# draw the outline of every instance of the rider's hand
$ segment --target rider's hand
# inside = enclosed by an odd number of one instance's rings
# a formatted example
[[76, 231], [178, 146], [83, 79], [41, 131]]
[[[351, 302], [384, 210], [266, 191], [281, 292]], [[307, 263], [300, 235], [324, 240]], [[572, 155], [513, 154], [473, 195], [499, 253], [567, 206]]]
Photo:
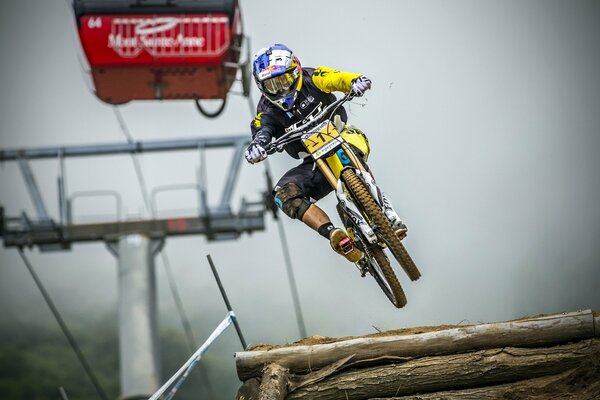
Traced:
[[263, 147], [259, 144], [255, 142], [251, 142], [244, 154], [247, 161], [252, 164], [259, 162], [267, 158], [267, 153]]
[[365, 92], [371, 88], [371, 80], [365, 76], [364, 75], [357, 78], [352, 82], [351, 93], [355, 96], [359, 97], [363, 95]]

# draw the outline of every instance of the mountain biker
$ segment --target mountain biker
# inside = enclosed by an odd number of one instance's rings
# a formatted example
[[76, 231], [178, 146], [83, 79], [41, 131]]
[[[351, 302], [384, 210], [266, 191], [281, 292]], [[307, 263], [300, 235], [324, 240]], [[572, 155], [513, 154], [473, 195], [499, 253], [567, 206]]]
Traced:
[[[371, 80], [362, 74], [340, 71], [321, 66], [316, 68], [302, 67], [298, 58], [288, 47], [282, 44], [275, 44], [271, 47], [260, 49], [253, 58], [253, 74], [257, 85], [262, 94], [257, 106], [257, 115], [251, 123], [252, 140], [245, 153], [246, 160], [252, 164], [262, 161], [268, 156], [264, 147], [285, 133], [285, 129], [299, 123], [311, 114], [315, 114], [337, 99], [331, 92], [338, 91], [361, 97], [371, 86]], [[315, 202], [326, 196], [332, 189], [321, 171], [315, 167], [314, 162], [299, 140], [286, 145], [284, 149], [291, 157], [302, 160], [301, 164], [291, 169], [282, 176], [273, 189], [274, 199], [281, 210], [291, 218], [300, 220], [330, 241], [331, 247], [349, 261], [354, 263], [359, 261], [363, 255], [353, 242], [344, 229], [334, 227], [329, 217]], [[343, 107], [339, 107], [335, 112], [345, 124], [348, 115]]]

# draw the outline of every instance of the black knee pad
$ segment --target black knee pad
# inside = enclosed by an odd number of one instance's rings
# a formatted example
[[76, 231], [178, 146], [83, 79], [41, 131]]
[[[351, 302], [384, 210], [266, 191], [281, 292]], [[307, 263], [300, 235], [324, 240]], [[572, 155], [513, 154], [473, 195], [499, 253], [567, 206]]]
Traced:
[[310, 201], [306, 198], [300, 188], [295, 183], [288, 183], [275, 191], [275, 202], [283, 212], [291, 218], [301, 220], [304, 214], [311, 205]]

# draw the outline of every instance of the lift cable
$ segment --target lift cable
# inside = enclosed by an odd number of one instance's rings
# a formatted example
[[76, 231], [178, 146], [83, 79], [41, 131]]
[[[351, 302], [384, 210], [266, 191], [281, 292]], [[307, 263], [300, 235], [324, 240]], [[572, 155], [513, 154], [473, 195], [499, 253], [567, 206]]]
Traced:
[[76, 355], [94, 387], [99, 397], [103, 400], [108, 400], [106, 393], [102, 387], [74, 338], [60, 314], [28, 259], [25, 255], [21, 246], [19, 249], [19, 253], [30, 274], [35, 282], [42, 295], [69, 343]]
[[[139, 160], [137, 154], [133, 153], [132, 158], [137, 177], [140, 187], [141, 192], [146, 209], [151, 213], [152, 213], [148, 196], [147, 186], [144, 177]], [[130, 133], [128, 128], [118, 107], [119, 106], [113, 106], [113, 110], [118, 122], [121, 131], [130, 145], [135, 143], [131, 134]]]
[[[186, 338], [187, 345], [190, 352], [196, 351], [197, 347], [189, 320], [185, 311], [174, 276], [168, 256], [165, 250], [161, 248], [160, 252], [167, 277], [168, 284], [174, 300]], [[138, 158], [136, 154], [132, 154], [132, 158], [146, 210], [150, 213], [152, 218], [156, 218], [155, 211], [151, 206], [149, 201], [147, 188], [141, 166]], [[134, 140], [127, 126], [118, 106], [114, 106], [113, 110], [118, 122], [121, 131], [128, 143], [133, 144]], [[212, 398], [213, 391], [210, 382], [203, 367], [199, 369], [201, 373], [207, 389]]]
[[[307, 337], [307, 334], [304, 319], [302, 311], [294, 273], [292, 266], [291, 258], [286, 234], [285, 232], [283, 220], [280, 218], [276, 218], [285, 262], [288, 279], [295, 311], [296, 318], [301, 339]], [[271, 180], [270, 166], [267, 159], [265, 162], [265, 166], [267, 178], [269, 189], [272, 187]]]

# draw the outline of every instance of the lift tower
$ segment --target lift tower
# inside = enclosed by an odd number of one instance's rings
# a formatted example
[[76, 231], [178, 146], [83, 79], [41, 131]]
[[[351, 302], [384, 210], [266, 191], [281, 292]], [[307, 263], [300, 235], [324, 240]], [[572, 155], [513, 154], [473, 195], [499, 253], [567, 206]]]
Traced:
[[[23, 213], [18, 217], [8, 217], [0, 206], [0, 231], [5, 247], [37, 247], [42, 251], [68, 250], [75, 242], [103, 241], [118, 260], [118, 281], [119, 348], [121, 393], [120, 398], [125, 400], [146, 399], [160, 387], [159, 350], [157, 332], [157, 311], [154, 257], [162, 248], [167, 237], [186, 235], [204, 235], [210, 240], [226, 240], [237, 239], [242, 233], [265, 229], [264, 219], [265, 207], [264, 200], [249, 202], [243, 201], [237, 213], [233, 213], [230, 204], [244, 150], [249, 141], [249, 135], [237, 136], [65, 147], [38, 148], [13, 150], [0, 150], [0, 162], [9, 161], [18, 163], [37, 214], [35, 220]], [[68, 196], [65, 181], [65, 158], [75, 157], [189, 150], [199, 151], [203, 160], [204, 151], [215, 148], [233, 148], [233, 154], [219, 204], [211, 207], [207, 202], [207, 185], [198, 174], [198, 183], [191, 186], [197, 190], [199, 202], [197, 215], [180, 218], [157, 219], [152, 209], [152, 218], [144, 220], [117, 220], [109, 222], [81, 224], [73, 223], [72, 204], [77, 195]], [[59, 201], [59, 221], [54, 221], [49, 215], [30, 166], [30, 160], [54, 158], [59, 161], [58, 191]], [[86, 194], [111, 195], [116, 199], [117, 216], [121, 215], [119, 193], [103, 191]], [[169, 187], [153, 190], [152, 199], [158, 192]]]

